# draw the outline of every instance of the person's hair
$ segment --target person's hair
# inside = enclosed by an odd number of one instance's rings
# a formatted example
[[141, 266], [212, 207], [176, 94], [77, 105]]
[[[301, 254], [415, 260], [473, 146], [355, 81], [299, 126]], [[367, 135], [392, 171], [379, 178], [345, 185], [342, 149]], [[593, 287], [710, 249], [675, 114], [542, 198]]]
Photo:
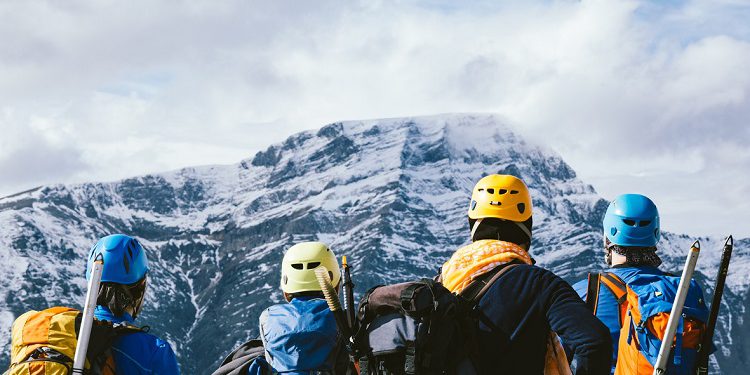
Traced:
[[[484, 218], [475, 231], [471, 239], [473, 241], [488, 239], [504, 241], [514, 243], [520, 246], [525, 246], [528, 251], [530, 246], [531, 238], [520, 228], [516, 222], [495, 218]], [[521, 223], [525, 227], [531, 232], [532, 224], [532, 217]], [[476, 221], [475, 219], [469, 219], [469, 225], [471, 231]]]
[[289, 293], [285, 293], [285, 295], [290, 301], [295, 298], [304, 297], [324, 297], [324, 295], [322, 291], [303, 291], [305, 292]]
[[[657, 249], [656, 246], [643, 247], [637, 246], [622, 246], [611, 243], [609, 239], [605, 237], [605, 248], [609, 255], [612, 251], [625, 257], [626, 259], [625, 264], [631, 266], [649, 266], [658, 267], [663, 262], [656, 253]], [[607, 258], [611, 259], [611, 255]], [[609, 261], [611, 266], [611, 260]]]
[[142, 279], [135, 283], [128, 285], [106, 282], [101, 283], [99, 290], [99, 295], [97, 299], [97, 304], [108, 307], [111, 312], [117, 317], [121, 316], [130, 308], [133, 310], [132, 317], [136, 318], [140, 312], [146, 289], [146, 275]]

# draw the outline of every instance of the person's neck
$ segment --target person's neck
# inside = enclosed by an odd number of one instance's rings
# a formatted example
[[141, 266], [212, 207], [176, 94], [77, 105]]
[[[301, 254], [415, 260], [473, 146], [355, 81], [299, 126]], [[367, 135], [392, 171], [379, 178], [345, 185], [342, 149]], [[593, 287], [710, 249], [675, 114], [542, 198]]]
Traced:
[[610, 250], [611, 252], [611, 267], [622, 267], [627, 266], [627, 258], [623, 255], [622, 255]]

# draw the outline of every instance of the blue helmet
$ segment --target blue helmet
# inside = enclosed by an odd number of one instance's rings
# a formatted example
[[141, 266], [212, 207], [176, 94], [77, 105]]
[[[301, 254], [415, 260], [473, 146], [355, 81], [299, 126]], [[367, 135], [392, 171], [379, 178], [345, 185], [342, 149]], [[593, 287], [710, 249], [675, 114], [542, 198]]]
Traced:
[[91, 249], [87, 263], [86, 276], [87, 280], [89, 279], [93, 262], [101, 255], [104, 265], [102, 272], [102, 282], [108, 282], [128, 285], [133, 284], [141, 280], [149, 270], [147, 257], [143, 248], [137, 240], [129, 236], [121, 234], [116, 234], [101, 238]]
[[603, 220], [604, 235], [612, 244], [630, 247], [648, 247], [655, 246], [660, 237], [659, 215], [657, 207], [648, 197], [638, 194], [624, 194], [617, 197], [608, 207]]

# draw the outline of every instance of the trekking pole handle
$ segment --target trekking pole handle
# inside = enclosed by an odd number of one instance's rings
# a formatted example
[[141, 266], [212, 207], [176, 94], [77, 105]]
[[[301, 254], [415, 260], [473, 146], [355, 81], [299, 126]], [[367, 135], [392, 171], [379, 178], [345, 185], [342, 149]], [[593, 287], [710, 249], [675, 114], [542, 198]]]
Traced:
[[665, 332], [654, 369], [653, 375], [662, 375], [666, 373], [667, 365], [672, 345], [687, 295], [692, 277], [700, 251], [700, 245], [699, 241], [695, 241], [690, 250], [685, 264], [677, 291], [677, 295], [672, 307]]
[[73, 374], [83, 374], [88, 346], [94, 318], [94, 313], [98, 296], [99, 288], [101, 282], [103, 266], [103, 259], [101, 253], [93, 263], [85, 301], [80, 329], [78, 333], [78, 338], [74, 357]]

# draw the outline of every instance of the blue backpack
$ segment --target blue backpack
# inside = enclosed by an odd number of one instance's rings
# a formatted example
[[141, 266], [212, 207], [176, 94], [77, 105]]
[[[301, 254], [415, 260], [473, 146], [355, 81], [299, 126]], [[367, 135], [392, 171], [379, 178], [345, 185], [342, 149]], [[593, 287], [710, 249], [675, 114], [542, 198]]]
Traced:
[[260, 315], [260, 330], [266, 353], [266, 357], [274, 372], [287, 373], [333, 372], [338, 357], [343, 348], [342, 341], [339, 334], [334, 317], [327, 304], [323, 298], [300, 297], [292, 299], [290, 303], [271, 306]]
[[[664, 333], [676, 294], [680, 278], [676, 276], [647, 274], [642, 274], [628, 281], [624, 301], [626, 314], [620, 333], [618, 354], [615, 375], [652, 374]], [[692, 373], [697, 349], [705, 330], [705, 323], [708, 317], [708, 309], [705, 304], [700, 287], [692, 279], [678, 327], [667, 373], [685, 375]]]
[[311, 297], [296, 297], [289, 303], [271, 306], [262, 313], [260, 319], [260, 339], [249, 341], [238, 348], [224, 360], [220, 368], [212, 374], [216, 375], [255, 375], [278, 374], [351, 374], [353, 370], [349, 354], [343, 339], [339, 334], [333, 315], [324, 299]]

